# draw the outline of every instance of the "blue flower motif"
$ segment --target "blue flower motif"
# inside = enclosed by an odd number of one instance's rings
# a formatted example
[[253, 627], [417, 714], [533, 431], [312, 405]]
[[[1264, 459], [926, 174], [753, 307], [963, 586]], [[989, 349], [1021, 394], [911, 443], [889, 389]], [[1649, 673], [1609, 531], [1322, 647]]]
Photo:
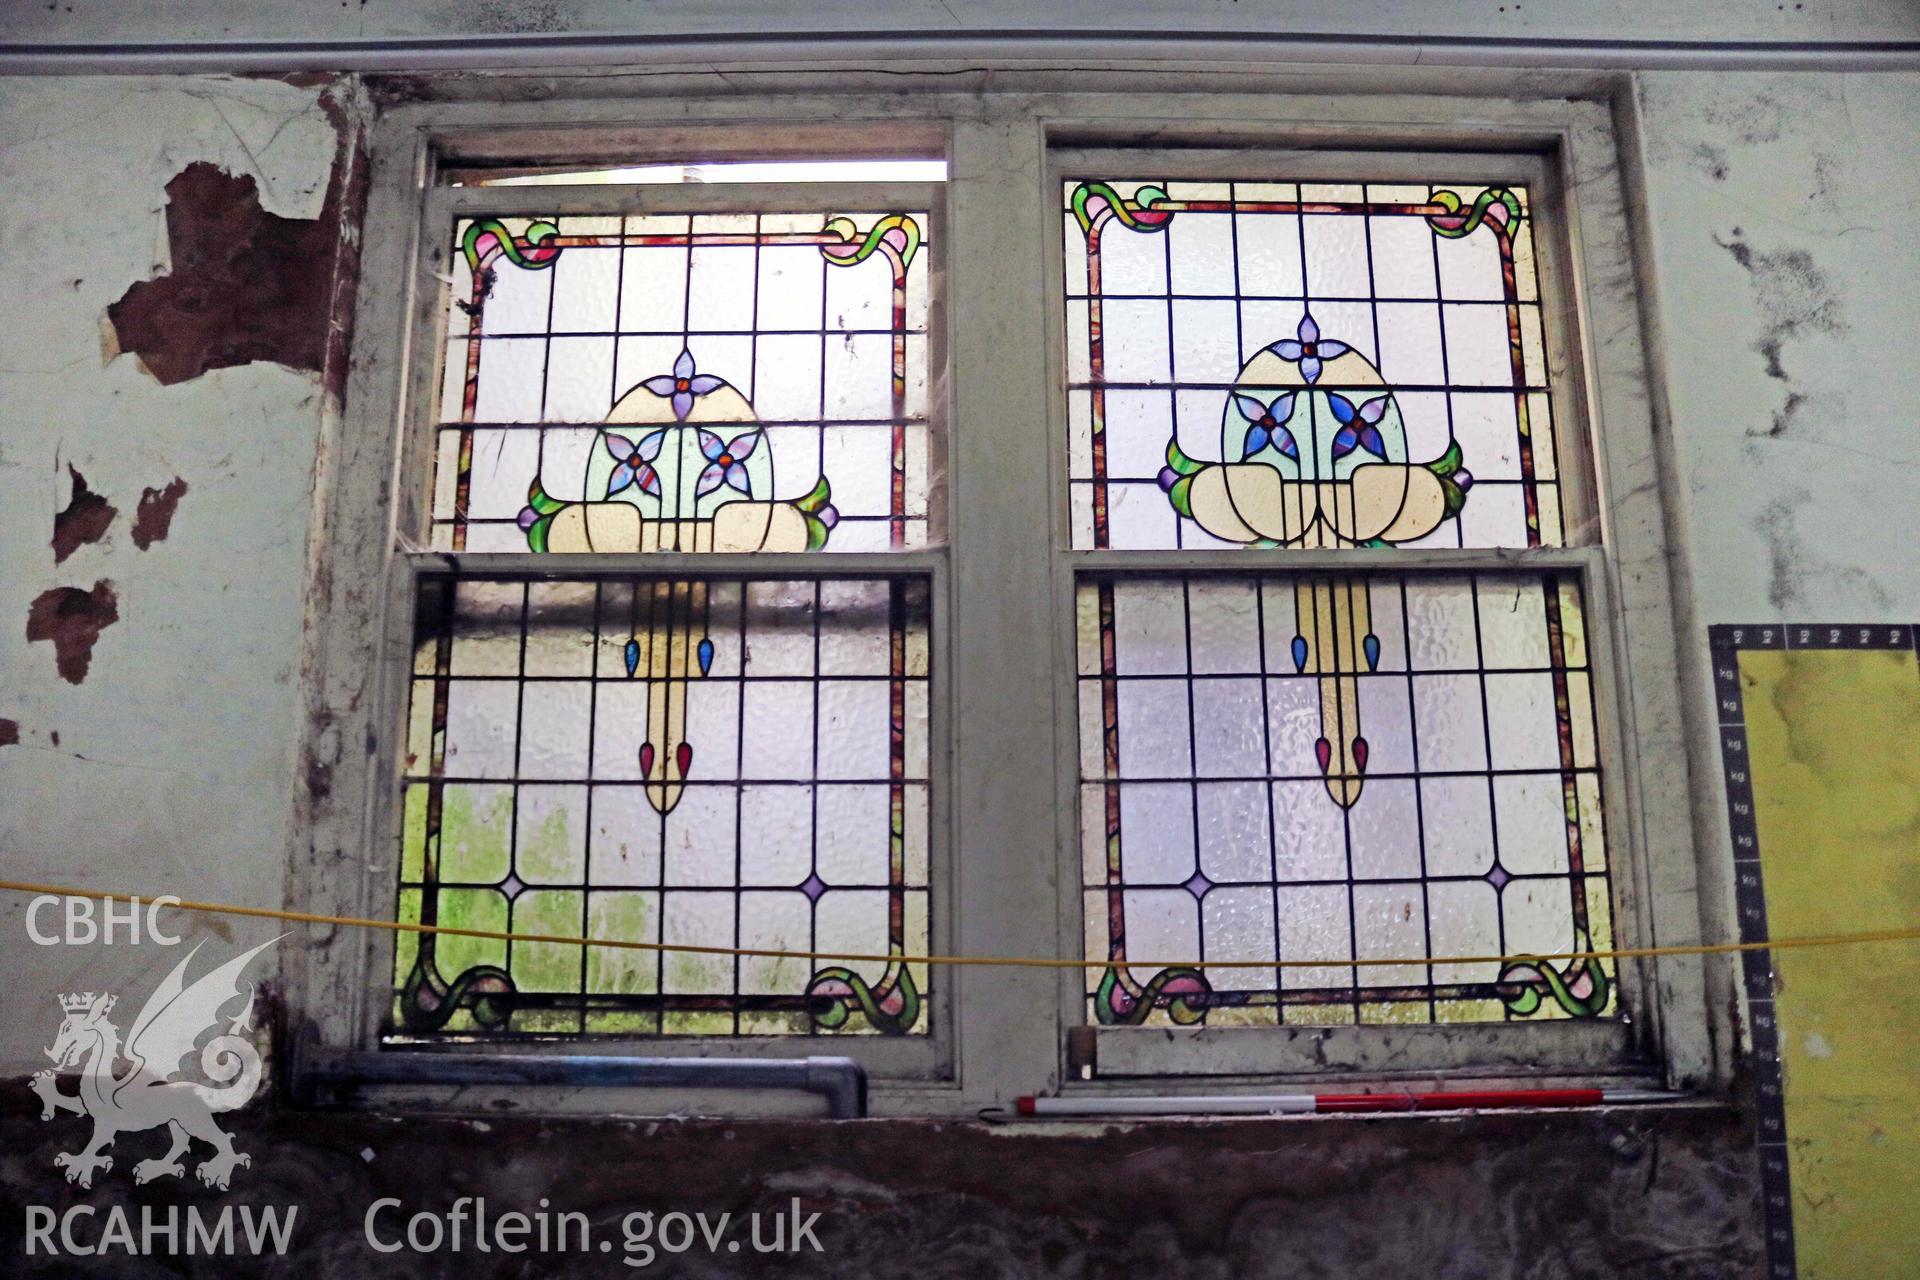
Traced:
[[1358, 449], [1374, 454], [1386, 462], [1386, 448], [1377, 426], [1390, 402], [1390, 396], [1377, 397], [1358, 406], [1339, 393], [1328, 393], [1328, 400], [1336, 419], [1342, 424], [1332, 441], [1331, 456], [1336, 461]]
[[1298, 446], [1292, 433], [1284, 424], [1291, 419], [1296, 394], [1291, 392], [1280, 394], [1269, 404], [1263, 404], [1256, 398], [1237, 392], [1231, 392], [1233, 405], [1249, 425], [1244, 442], [1241, 461], [1247, 460], [1271, 444], [1287, 457], [1297, 462], [1299, 458]]
[[1271, 349], [1285, 360], [1298, 362], [1302, 376], [1309, 384], [1316, 383], [1322, 369], [1323, 361], [1335, 359], [1351, 350], [1348, 344], [1335, 340], [1321, 340], [1319, 329], [1311, 314], [1304, 315], [1297, 328], [1297, 340], [1283, 340], [1272, 345]]
[[643, 437], [637, 445], [625, 437], [609, 432], [602, 437], [606, 451], [622, 463], [610, 474], [606, 496], [610, 497], [630, 486], [638, 486], [644, 493], [660, 496], [660, 484], [657, 472], [651, 464], [659, 455], [666, 431], [660, 430]]
[[673, 411], [677, 420], [684, 421], [690, 412], [696, 396], [703, 396], [726, 384], [724, 379], [708, 375], [697, 375], [695, 361], [689, 350], [684, 349], [676, 361], [671, 375], [662, 375], [644, 380], [641, 385], [656, 396], [671, 397]]
[[751, 497], [750, 480], [743, 460], [753, 454], [762, 433], [757, 430], [744, 433], [725, 443], [714, 433], [700, 429], [698, 436], [700, 447], [709, 464], [701, 473], [696, 486], [696, 496], [703, 496], [724, 485]]

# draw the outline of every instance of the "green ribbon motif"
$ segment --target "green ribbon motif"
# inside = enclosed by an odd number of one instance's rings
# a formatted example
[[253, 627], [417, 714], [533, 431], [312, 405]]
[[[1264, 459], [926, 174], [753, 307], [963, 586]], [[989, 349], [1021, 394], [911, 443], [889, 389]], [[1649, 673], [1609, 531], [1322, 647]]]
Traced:
[[1154, 233], [1164, 230], [1173, 217], [1171, 211], [1154, 212], [1156, 206], [1170, 199], [1162, 187], [1150, 185], [1140, 187], [1135, 194], [1132, 208], [1109, 183], [1098, 181], [1080, 183], [1070, 197], [1071, 207], [1084, 235], [1091, 231], [1094, 218], [1087, 206], [1091, 200], [1100, 199], [1109, 206], [1120, 223], [1132, 230], [1145, 233]]
[[1150, 979], [1129, 1008], [1122, 1009], [1120, 1001], [1131, 996], [1121, 990], [1118, 969], [1110, 965], [1104, 972], [1094, 1000], [1097, 1020], [1106, 1025], [1141, 1025], [1153, 1010], [1168, 986], [1177, 981], [1184, 981], [1198, 987], [1197, 991], [1185, 990], [1175, 992], [1168, 1001], [1167, 1011], [1169, 1018], [1177, 1025], [1194, 1025], [1204, 1021], [1208, 1007], [1206, 997], [1211, 994], [1211, 986], [1203, 972], [1196, 968], [1182, 967], [1163, 969]]
[[[1513, 1013], [1522, 1017], [1531, 1016], [1544, 1004], [1539, 989], [1543, 984], [1565, 1013], [1577, 1018], [1596, 1018], [1607, 1008], [1612, 992], [1604, 969], [1597, 961], [1588, 958], [1572, 961], [1563, 972], [1548, 964], [1532, 961], [1514, 962], [1503, 967], [1495, 984], [1501, 991], [1501, 999]], [[1592, 950], [1591, 941], [1585, 930], [1578, 930], [1574, 950]], [[1575, 991], [1582, 987], [1586, 990], [1583, 996]]]
[[1487, 220], [1488, 212], [1496, 203], [1503, 206], [1507, 216], [1504, 221], [1496, 220], [1507, 231], [1516, 225], [1522, 214], [1519, 200], [1511, 191], [1501, 188], [1491, 188], [1481, 193], [1458, 226], [1442, 225], [1443, 220], [1450, 223], [1463, 207], [1460, 197], [1450, 190], [1439, 191], [1431, 199], [1447, 210], [1447, 214], [1428, 217], [1434, 233], [1444, 238], [1457, 239], [1471, 235]]
[[[856, 1005], [875, 1029], [888, 1034], [906, 1034], [917, 1023], [921, 1008], [921, 998], [908, 967], [900, 963], [894, 970], [900, 1002], [897, 1012], [889, 1012], [881, 1007], [880, 999], [865, 978], [848, 968], [833, 966], [818, 970], [809, 982], [806, 992], [814, 1020], [823, 1030], [842, 1029], [851, 1019], [851, 1005]], [[832, 984], [846, 987], [844, 992], [822, 990]]]
[[431, 935], [424, 943], [400, 995], [401, 1020], [408, 1031], [440, 1031], [462, 1007], [470, 1007], [474, 1020], [481, 1028], [492, 1030], [503, 1027], [511, 1013], [516, 986], [507, 971], [493, 965], [475, 965], [462, 972], [449, 984], [439, 973], [431, 952]]
[[543, 221], [531, 222], [526, 231], [527, 250], [522, 249], [507, 226], [500, 219], [486, 218], [470, 222], [462, 238], [462, 251], [476, 278], [484, 268], [484, 260], [492, 256], [488, 250], [481, 247], [481, 241], [491, 237], [502, 255], [522, 269], [535, 270], [548, 268], [558, 259], [558, 247], [547, 247], [546, 242], [560, 234], [554, 223]]

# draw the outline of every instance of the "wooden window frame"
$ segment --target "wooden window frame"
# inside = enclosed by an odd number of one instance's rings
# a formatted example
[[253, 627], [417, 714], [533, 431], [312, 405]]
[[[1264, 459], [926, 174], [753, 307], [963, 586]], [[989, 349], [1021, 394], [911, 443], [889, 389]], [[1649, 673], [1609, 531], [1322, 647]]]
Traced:
[[[427, 489], [421, 422], [432, 397], [451, 199], [440, 167], [944, 153], [949, 165], [933, 281], [935, 479], [945, 485], [946, 543], [923, 552], [796, 556], [640, 556], [632, 564], [466, 555], [467, 566], [561, 574], [595, 567], [723, 576], [911, 571], [933, 580], [932, 934], [937, 952], [1078, 957], [1081, 951], [1072, 588], [1077, 574], [1098, 570], [1287, 569], [1374, 564], [1383, 569], [1552, 569], [1578, 574], [1587, 592], [1619, 946], [1702, 940], [1702, 885], [1718, 881], [1699, 861], [1682, 684], [1696, 678], [1679, 651], [1629, 191], [1628, 143], [1607, 100], [1102, 90], [970, 94], [871, 87], [837, 92], [411, 103], [386, 111], [375, 126], [351, 380], [322, 446], [313, 538], [306, 685], [308, 783], [294, 814], [289, 896], [297, 908], [381, 917], [393, 913], [397, 770], [392, 760], [416, 573], [449, 558], [415, 551]], [[1446, 176], [1503, 165], [1533, 186], [1556, 421], [1563, 440], [1589, 442], [1585, 484], [1598, 543], [1532, 551], [1073, 552], [1068, 534], [1059, 179], [1091, 159], [1133, 171], [1212, 177]], [[1727, 1079], [1727, 1034], [1711, 995], [1732, 980], [1706, 957], [1664, 956], [1619, 965], [1627, 1023], [1096, 1031], [1097, 1077], [1082, 1080], [1084, 996], [1077, 971], [966, 967], [938, 984], [930, 1036], [919, 1047], [877, 1037], [587, 1040], [552, 1052], [735, 1054], [853, 1053], [868, 1064], [880, 1113], [961, 1114], [1027, 1093], [1179, 1088], [1231, 1092], [1324, 1080], [1633, 1081], [1689, 1088]], [[391, 936], [346, 931], [286, 959], [291, 996], [315, 1043], [331, 1048], [374, 1047], [391, 969]], [[774, 207], [753, 187], [579, 189], [549, 187], [486, 189], [488, 208], [660, 208], [661, 190], [688, 207]], [[473, 1105], [488, 1092], [423, 1087], [404, 1092], [419, 1105]], [[540, 1096], [539, 1107], [606, 1109], [607, 1098]]]

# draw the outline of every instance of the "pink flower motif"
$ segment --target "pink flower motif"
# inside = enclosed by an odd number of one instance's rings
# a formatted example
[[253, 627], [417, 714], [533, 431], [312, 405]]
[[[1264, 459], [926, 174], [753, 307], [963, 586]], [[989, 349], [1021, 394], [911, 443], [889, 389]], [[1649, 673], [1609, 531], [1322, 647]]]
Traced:
[[684, 421], [690, 413], [696, 396], [703, 396], [726, 384], [724, 379], [708, 375], [697, 374], [695, 361], [689, 350], [684, 349], [676, 361], [671, 375], [662, 375], [644, 380], [641, 385], [655, 395], [671, 398], [672, 408], [677, 420]]
[[606, 497], [610, 497], [630, 486], [637, 486], [644, 492], [657, 497], [660, 493], [660, 484], [657, 472], [651, 464], [661, 450], [665, 431], [655, 431], [641, 439], [637, 445], [623, 436], [609, 432], [603, 436], [604, 448], [621, 463], [609, 477]]
[[724, 485], [751, 497], [750, 480], [743, 460], [754, 452], [762, 434], [757, 430], [744, 433], [725, 443], [715, 434], [701, 429], [699, 433], [700, 449], [710, 463], [701, 473], [696, 486], [696, 496], [703, 496]]

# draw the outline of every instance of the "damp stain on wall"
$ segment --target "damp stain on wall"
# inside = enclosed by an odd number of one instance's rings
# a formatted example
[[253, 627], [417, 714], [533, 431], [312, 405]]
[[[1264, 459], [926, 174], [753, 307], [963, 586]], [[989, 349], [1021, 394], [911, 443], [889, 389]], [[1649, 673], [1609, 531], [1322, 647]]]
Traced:
[[1783, 351], [1788, 343], [1813, 334], [1836, 334], [1846, 331], [1847, 323], [1831, 279], [1814, 261], [1810, 251], [1797, 247], [1762, 252], [1754, 249], [1737, 225], [1727, 239], [1713, 238], [1750, 277], [1762, 315], [1762, 331], [1752, 347], [1762, 358], [1768, 377], [1783, 381], [1791, 381], [1783, 361]]
[[94, 648], [102, 630], [119, 620], [117, 593], [112, 582], [101, 578], [90, 590], [77, 587], [55, 587], [41, 593], [30, 605], [25, 634], [29, 643], [48, 642], [53, 645], [58, 674], [75, 686], [83, 682], [89, 670]]

